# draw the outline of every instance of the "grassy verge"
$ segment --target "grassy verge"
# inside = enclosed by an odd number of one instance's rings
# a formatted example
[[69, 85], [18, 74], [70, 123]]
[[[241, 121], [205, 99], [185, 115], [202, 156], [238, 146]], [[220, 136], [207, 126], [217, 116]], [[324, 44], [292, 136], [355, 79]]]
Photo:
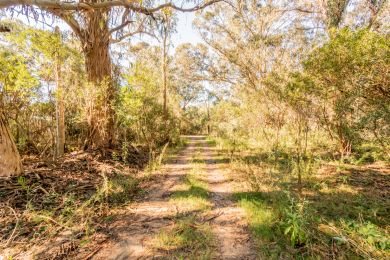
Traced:
[[238, 187], [234, 195], [240, 206], [245, 209], [250, 227], [259, 249], [260, 254], [269, 259], [357, 259], [361, 258], [370, 259], [386, 259], [390, 257], [389, 222], [389, 193], [384, 187], [385, 183], [389, 181], [389, 169], [384, 165], [371, 165], [362, 166], [335, 162], [314, 157], [307, 160], [303, 166], [303, 187], [302, 194], [298, 195], [296, 183], [295, 165], [291, 155], [287, 153], [251, 153], [247, 152], [233, 158], [230, 164], [231, 178], [235, 180]]
[[207, 189], [207, 183], [202, 180], [202, 168], [204, 165], [204, 161], [201, 157], [201, 153], [198, 149], [192, 159], [190, 172], [186, 174], [185, 179], [183, 184], [178, 186], [176, 190], [172, 193], [170, 200], [180, 211], [177, 215], [173, 226], [167, 229], [162, 230], [155, 238], [154, 249], [163, 254], [169, 259], [211, 259], [214, 240], [209, 224], [203, 222], [197, 218], [197, 214], [204, 213], [212, 206], [209, 200], [209, 195]]

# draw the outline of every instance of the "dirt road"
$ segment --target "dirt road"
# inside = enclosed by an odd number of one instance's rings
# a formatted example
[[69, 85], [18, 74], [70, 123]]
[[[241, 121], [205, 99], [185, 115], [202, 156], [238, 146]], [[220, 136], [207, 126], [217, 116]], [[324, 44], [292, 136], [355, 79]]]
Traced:
[[152, 185], [147, 188], [147, 194], [128, 208], [127, 213], [114, 222], [110, 228], [113, 239], [109, 240], [100, 251], [95, 254], [92, 259], [170, 259], [170, 257], [155, 250], [153, 243], [158, 232], [174, 224], [176, 215], [183, 210], [169, 200], [175, 187], [181, 184], [193, 166], [191, 162], [195, 152], [200, 153], [203, 162], [201, 170], [208, 188], [209, 199], [211, 207], [206, 215], [213, 216], [210, 224], [215, 242], [210, 259], [256, 259], [255, 251], [252, 244], [245, 220], [243, 210], [238, 207], [231, 197], [232, 188], [222, 169], [223, 162], [215, 151], [208, 145], [204, 136], [187, 136], [188, 146], [182, 151], [169, 163], [165, 165], [161, 171], [154, 176]]

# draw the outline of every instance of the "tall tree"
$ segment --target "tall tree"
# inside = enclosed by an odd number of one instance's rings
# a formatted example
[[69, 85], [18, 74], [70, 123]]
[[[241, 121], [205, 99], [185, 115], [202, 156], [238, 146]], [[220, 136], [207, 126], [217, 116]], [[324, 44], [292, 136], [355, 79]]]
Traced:
[[161, 61], [162, 69], [162, 74], [163, 96], [163, 118], [165, 126], [165, 139], [169, 141], [170, 137], [169, 135], [170, 130], [168, 126], [169, 122], [168, 123], [169, 118], [168, 103], [168, 95], [170, 86], [169, 77], [169, 66], [170, 60], [169, 53], [169, 49], [171, 45], [171, 41], [170, 43], [172, 33], [174, 33], [177, 21], [177, 18], [171, 9], [167, 9], [162, 10], [161, 17], [162, 23], [161, 21], [161, 26], [159, 32], [162, 43], [162, 63]]
[[110, 43], [119, 41], [139, 33], [147, 33], [149, 27], [154, 14], [165, 8], [170, 8], [185, 12], [189, 12], [199, 10], [220, 0], [213, 0], [193, 6], [189, 8], [183, 8], [170, 2], [156, 6], [151, 3], [138, 2], [127, 0], [117, 0], [113, 1], [107, 0], [102, 1], [96, 0], [82, 0], [73, 2], [56, 0], [51, 1], [43, 0], [7, 0], [0, 3], [0, 8], [15, 8], [15, 6], [22, 5], [22, 10], [27, 14], [30, 12], [37, 12], [35, 7], [37, 7], [44, 13], [48, 13], [60, 18], [69, 25], [80, 40], [85, 58], [85, 63], [88, 80], [97, 88], [103, 89], [99, 99], [94, 102], [94, 107], [90, 109], [92, 112], [89, 118], [89, 132], [85, 144], [85, 148], [89, 147], [106, 148], [112, 144], [114, 136], [114, 113], [111, 103], [114, 97], [114, 87], [112, 83], [111, 66], [111, 59], [109, 51]]
[[[94, 107], [90, 108], [91, 113], [88, 123], [88, 134], [84, 147], [94, 147], [102, 149], [109, 147], [114, 142], [114, 112], [112, 104], [115, 94], [115, 90], [112, 81], [111, 69], [110, 44], [114, 42], [118, 42], [128, 37], [141, 33], [148, 33], [148, 29], [152, 23], [154, 14], [165, 8], [175, 9], [184, 12], [190, 12], [202, 9], [221, 0], [212, 0], [205, 2], [196, 4], [192, 7], [186, 8], [179, 4], [177, 5], [172, 2], [158, 5], [147, 1], [115, 0], [81, 0], [72, 2], [60, 0], [6, 0], [0, 2], [0, 9], [6, 8], [12, 12], [20, 8], [24, 14], [28, 15], [32, 12], [36, 18], [39, 11], [42, 15], [52, 15], [59, 18], [69, 25], [69, 26], [78, 37], [81, 43], [85, 60], [86, 71], [89, 82], [97, 88], [102, 89], [98, 98], [93, 102]], [[8, 135], [4, 135], [3, 138], [10, 142]]]
[[162, 42], [162, 69], [163, 91], [163, 107], [165, 120], [169, 119], [168, 118], [168, 109], [167, 105], [168, 99], [168, 76], [169, 56], [170, 38], [172, 33], [175, 31], [176, 22], [176, 18], [172, 12], [168, 9], [164, 9], [162, 13], [162, 25], [160, 31]]
[[20, 174], [22, 171], [22, 166], [19, 153], [16, 146], [10, 131], [7, 120], [3, 110], [0, 106], [0, 152], [1, 156], [0, 163], [0, 175], [1, 177], [5, 176], [9, 176], [15, 174]]
[[[56, 156], [61, 156], [64, 154], [65, 138], [65, 119], [64, 96], [64, 92], [63, 85], [61, 77], [61, 59], [60, 50], [61, 49], [57, 48], [55, 56], [55, 73], [56, 89], [57, 93], [56, 98]], [[55, 27], [55, 35], [57, 39], [59, 44], [61, 44], [61, 36], [60, 32], [59, 27]]]

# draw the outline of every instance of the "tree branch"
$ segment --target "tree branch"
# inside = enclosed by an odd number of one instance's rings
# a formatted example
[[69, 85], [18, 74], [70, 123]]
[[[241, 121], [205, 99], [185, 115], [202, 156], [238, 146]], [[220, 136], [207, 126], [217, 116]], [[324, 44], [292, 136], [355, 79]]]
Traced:
[[48, 12], [62, 19], [65, 23], [69, 25], [73, 31], [77, 34], [78, 37], [82, 38], [83, 36], [82, 30], [78, 22], [74, 18], [71, 14], [68, 14], [64, 12], [62, 12], [56, 9], [50, 10], [52, 9], [44, 9]]
[[120, 25], [112, 29], [111, 29], [109, 33], [111, 34], [124, 28], [131, 23], [135, 22], [134, 21], [128, 20], [124, 22]]
[[9, 26], [0, 24], [0, 32], [10, 32], [11, 30]]
[[307, 13], [311, 14], [315, 13], [319, 13], [321, 12], [311, 9], [307, 9], [299, 7], [294, 7], [296, 8], [281, 9], [277, 11], [286, 12], [290, 12]]
[[191, 12], [195, 11], [200, 10], [208, 6], [223, 0], [211, 0], [202, 4], [187, 8], [180, 7], [176, 5], [171, 2], [159, 5], [155, 7], [144, 7], [138, 5], [137, 1], [133, 0], [118, 0], [99, 2], [94, 3], [76, 2], [67, 2], [56, 0], [2, 0], [0, 3], [0, 8], [7, 8], [20, 5], [35, 6], [42, 8], [52, 9], [67, 10], [85, 10], [102, 9], [114, 7], [125, 7], [130, 9], [136, 12], [147, 14], [151, 14], [165, 8], [171, 8], [183, 12]]
[[110, 41], [110, 43], [117, 43], [125, 39], [126, 38], [133, 36], [137, 34], [145, 34], [150, 36], [154, 38], [156, 38], [157, 37], [153, 34], [149, 32], [143, 30], [143, 29], [140, 29], [136, 30], [137, 31], [127, 33], [120, 37], [115, 39], [111, 38]]

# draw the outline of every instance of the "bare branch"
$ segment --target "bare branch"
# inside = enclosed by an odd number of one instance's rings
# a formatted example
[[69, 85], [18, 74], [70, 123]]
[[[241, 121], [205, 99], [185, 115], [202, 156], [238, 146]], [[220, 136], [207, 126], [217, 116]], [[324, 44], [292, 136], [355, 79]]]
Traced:
[[72, 15], [65, 12], [62, 12], [56, 9], [50, 10], [52, 9], [44, 9], [48, 12], [60, 18], [67, 23], [78, 37], [83, 37], [82, 29], [81, 28], [79, 24], [76, 20]]
[[158, 38], [155, 35], [149, 32], [143, 30], [143, 29], [140, 29], [136, 30], [137, 31], [127, 33], [118, 38], [114, 39], [112, 38], [110, 39], [110, 43], [117, 43], [125, 39], [126, 38], [133, 36], [137, 34], [145, 34], [150, 36], [154, 38]]
[[134, 23], [134, 21], [128, 20], [126, 21], [125, 21], [120, 25], [110, 30], [110, 34], [111, 34], [124, 28], [128, 25], [132, 23]]
[[11, 30], [9, 26], [0, 24], [0, 32], [10, 32]]
[[308, 9], [297, 7], [294, 8], [284, 9], [277, 10], [281, 12], [290, 12], [307, 13], [311, 14], [315, 13], [319, 13], [321, 12], [312, 9]]

